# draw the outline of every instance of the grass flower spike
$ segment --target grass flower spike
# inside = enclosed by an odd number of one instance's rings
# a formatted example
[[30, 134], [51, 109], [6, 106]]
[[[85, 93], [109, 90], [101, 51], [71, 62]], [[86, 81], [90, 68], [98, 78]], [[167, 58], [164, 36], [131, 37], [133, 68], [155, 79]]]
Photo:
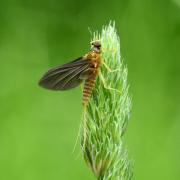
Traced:
[[[130, 163], [127, 156], [127, 152], [123, 145], [123, 136], [127, 126], [129, 120], [131, 107], [131, 100], [129, 96], [128, 90], [127, 75], [128, 74], [127, 67], [123, 65], [123, 63], [121, 59], [119, 38], [116, 33], [115, 26], [110, 23], [109, 25], [103, 28], [101, 34], [95, 33], [93, 39], [94, 40], [100, 40], [102, 46], [102, 50], [101, 57], [103, 62], [107, 65], [101, 64], [100, 70], [102, 77], [98, 76], [95, 83], [95, 87], [93, 89], [91, 97], [88, 104], [84, 109], [83, 113], [83, 117], [81, 139], [81, 145], [84, 158], [87, 164], [91, 169], [94, 174], [98, 180], [111, 180], [109, 179], [127, 180], [132, 179], [132, 173]], [[109, 71], [106, 65], [112, 70], [116, 71]], [[109, 88], [105, 88], [106, 85]], [[104, 83], [102, 80], [103, 77]]]

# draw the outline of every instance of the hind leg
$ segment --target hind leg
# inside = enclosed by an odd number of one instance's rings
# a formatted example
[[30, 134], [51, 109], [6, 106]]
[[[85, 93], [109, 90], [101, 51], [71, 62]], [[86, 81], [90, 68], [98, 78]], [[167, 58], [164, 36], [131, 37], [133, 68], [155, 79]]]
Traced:
[[121, 91], [117, 89], [115, 89], [111, 87], [109, 87], [106, 83], [105, 79], [100, 71], [99, 72], [99, 76], [102, 82], [105, 89], [116, 91], [116, 92], [121, 93]]

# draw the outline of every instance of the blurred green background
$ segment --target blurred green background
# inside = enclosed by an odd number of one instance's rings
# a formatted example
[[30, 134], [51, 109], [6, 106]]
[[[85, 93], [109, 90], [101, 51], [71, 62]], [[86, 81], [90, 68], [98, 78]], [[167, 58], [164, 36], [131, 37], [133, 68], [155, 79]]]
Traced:
[[121, 39], [121, 54], [128, 67], [129, 73], [130, 92], [133, 100], [132, 116], [125, 135], [125, 144], [134, 163], [134, 180], [180, 180], [180, 174], [180, 48], [180, 0], [113, 0], [109, 1], [81, 0], [33, 0], [29, 1], [21, 0], [0, 0], [0, 77], [1, 81], [0, 96], [0, 180], [56, 180], [61, 179], [94, 180], [93, 175], [86, 166], [81, 156], [79, 142], [75, 153], [72, 153], [77, 136], [81, 117], [81, 88], [63, 92], [51, 92], [38, 87], [37, 83], [42, 74], [49, 68], [69, 61], [86, 53], [89, 49], [89, 43], [91, 36], [88, 27], [93, 31], [100, 30], [103, 25], [107, 25], [110, 20], [115, 20], [118, 33]]

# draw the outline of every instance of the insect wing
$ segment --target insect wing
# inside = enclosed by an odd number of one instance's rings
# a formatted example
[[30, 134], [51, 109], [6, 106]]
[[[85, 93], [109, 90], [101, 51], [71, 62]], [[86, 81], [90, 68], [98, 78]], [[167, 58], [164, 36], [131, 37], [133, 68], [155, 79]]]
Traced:
[[85, 80], [90, 78], [94, 76], [94, 68], [89, 68], [87, 69], [80, 74], [80, 79], [81, 79]]
[[80, 78], [81, 74], [89, 69], [91, 61], [82, 57], [81, 57], [69, 63], [51, 69], [46, 73], [44, 75], [39, 82], [39, 85], [47, 89], [54, 90], [67, 90], [76, 87], [82, 83], [83, 79]]

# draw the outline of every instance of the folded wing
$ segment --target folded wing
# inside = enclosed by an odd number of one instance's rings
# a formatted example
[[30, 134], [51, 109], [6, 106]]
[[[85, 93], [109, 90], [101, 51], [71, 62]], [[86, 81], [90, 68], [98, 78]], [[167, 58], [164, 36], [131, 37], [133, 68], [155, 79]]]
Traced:
[[81, 78], [81, 74], [84, 74], [90, 67], [90, 63], [91, 61], [82, 57], [81, 57], [69, 63], [59, 66], [55, 68], [50, 69], [49, 71], [45, 73], [43, 77], [40, 79], [39, 84], [41, 87], [52, 90], [66, 90], [71, 89], [76, 87], [82, 83], [84, 79]]

